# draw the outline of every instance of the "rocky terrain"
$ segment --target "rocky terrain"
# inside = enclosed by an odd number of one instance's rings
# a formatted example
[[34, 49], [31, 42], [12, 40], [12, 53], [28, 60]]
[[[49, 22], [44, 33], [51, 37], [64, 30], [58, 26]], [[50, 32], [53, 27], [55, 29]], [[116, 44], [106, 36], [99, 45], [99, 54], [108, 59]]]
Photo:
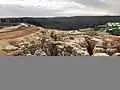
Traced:
[[120, 56], [120, 37], [107, 35], [105, 33], [97, 32], [92, 33], [76, 31], [77, 30], [71, 31], [66, 31], [50, 29], [45, 29], [41, 27], [40, 26], [38, 31], [34, 33], [23, 37], [18, 39], [12, 40], [9, 41], [9, 45], [5, 46], [2, 50], [6, 52], [8, 56]]

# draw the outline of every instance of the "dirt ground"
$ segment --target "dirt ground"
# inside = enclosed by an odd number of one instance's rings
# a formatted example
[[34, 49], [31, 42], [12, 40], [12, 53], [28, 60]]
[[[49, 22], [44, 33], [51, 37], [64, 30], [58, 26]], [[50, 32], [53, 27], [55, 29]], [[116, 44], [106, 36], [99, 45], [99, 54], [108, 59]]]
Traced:
[[4, 46], [8, 44], [8, 41], [12, 40], [23, 37], [24, 36], [29, 35], [38, 31], [40, 29], [36, 28], [26, 28], [28, 29], [21, 30], [10, 32], [0, 33], [0, 52], [0, 56], [3, 56], [7, 54], [5, 52], [1, 50], [3, 47]]

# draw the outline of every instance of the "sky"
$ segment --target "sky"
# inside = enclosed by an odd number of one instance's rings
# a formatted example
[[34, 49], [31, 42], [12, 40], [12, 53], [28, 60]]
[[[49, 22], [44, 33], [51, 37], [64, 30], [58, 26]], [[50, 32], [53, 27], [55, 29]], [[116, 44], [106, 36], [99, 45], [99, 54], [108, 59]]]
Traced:
[[119, 4], [120, 4], [120, 0], [0, 0], [0, 17], [53, 17], [70, 16], [92, 16], [109, 15], [120, 15]]

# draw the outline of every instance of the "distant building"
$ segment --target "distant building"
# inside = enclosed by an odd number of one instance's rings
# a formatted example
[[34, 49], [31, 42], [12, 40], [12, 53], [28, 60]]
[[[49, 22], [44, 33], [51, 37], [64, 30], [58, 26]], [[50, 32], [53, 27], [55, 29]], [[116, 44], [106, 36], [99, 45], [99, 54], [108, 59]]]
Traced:
[[0, 18], [0, 26], [13, 26], [23, 22], [25, 21], [21, 18]]
[[98, 28], [100, 30], [105, 30], [106, 26], [107, 25], [99, 25]]
[[108, 22], [106, 25], [109, 27], [119, 27], [120, 26], [120, 22]]
[[107, 26], [105, 25], [99, 25], [98, 28], [105, 28]]

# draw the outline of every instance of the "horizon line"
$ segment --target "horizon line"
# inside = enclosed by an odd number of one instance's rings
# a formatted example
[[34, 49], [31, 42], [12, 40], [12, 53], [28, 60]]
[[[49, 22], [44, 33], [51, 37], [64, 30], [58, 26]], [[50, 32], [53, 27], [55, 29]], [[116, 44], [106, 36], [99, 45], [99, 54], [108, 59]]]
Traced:
[[1, 17], [0, 15], [0, 18], [53, 18], [66, 17], [99, 17], [110, 16], [111, 18], [111, 16], [115, 17], [120, 16], [120, 15], [79, 15], [81, 16], [75, 15], [77, 16], [73, 15], [75, 16], [8, 16], [2, 17], [4, 16]]

